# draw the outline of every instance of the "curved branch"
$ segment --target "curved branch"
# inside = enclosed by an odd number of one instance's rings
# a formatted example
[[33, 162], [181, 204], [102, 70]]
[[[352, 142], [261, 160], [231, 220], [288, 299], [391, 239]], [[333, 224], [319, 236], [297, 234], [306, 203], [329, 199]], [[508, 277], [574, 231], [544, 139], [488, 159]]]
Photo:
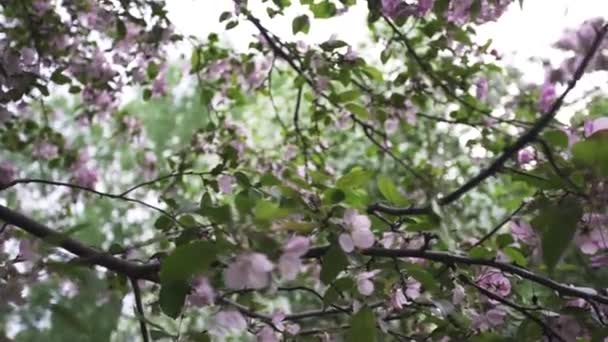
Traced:
[[[501, 262], [489, 259], [472, 258], [470, 257], [452, 254], [445, 252], [416, 249], [395, 249], [371, 248], [361, 251], [362, 255], [375, 257], [398, 258], [418, 258], [448, 264], [460, 264], [478, 266], [486, 266], [495, 268], [507, 273], [516, 275], [549, 288], [557, 292], [561, 295], [585, 299], [608, 305], [608, 297], [583, 291], [571, 286], [564, 285], [556, 281], [513, 264]], [[312, 248], [303, 258], [318, 258], [324, 255], [329, 246]]]
[[[438, 200], [438, 204], [441, 206], [447, 205], [457, 200], [466, 193], [475, 188], [485, 180], [500, 171], [504, 163], [513, 157], [518, 151], [537, 138], [539, 134], [551, 121], [561, 107], [565, 98], [575, 86], [598, 49], [604, 37], [608, 31], [608, 24], [605, 24], [597, 34], [591, 47], [578, 67], [572, 79], [565, 90], [552, 104], [549, 110], [539, 118], [531, 128], [530, 128], [511, 145], [506, 148], [489, 166], [481, 170], [478, 174], [454, 191], [443, 197]], [[394, 215], [409, 215], [411, 208], [394, 208], [376, 204], [374, 210], [383, 212]], [[430, 207], [425, 207], [420, 210], [430, 210]]]
[[80, 257], [89, 264], [101, 266], [107, 269], [134, 279], [143, 279], [158, 282], [158, 272], [161, 266], [155, 263], [147, 264], [139, 264], [121, 259], [86, 245], [77, 240], [68, 237], [49, 228], [48, 227], [4, 206], [0, 205], [0, 220], [20, 228], [32, 235], [58, 246]]

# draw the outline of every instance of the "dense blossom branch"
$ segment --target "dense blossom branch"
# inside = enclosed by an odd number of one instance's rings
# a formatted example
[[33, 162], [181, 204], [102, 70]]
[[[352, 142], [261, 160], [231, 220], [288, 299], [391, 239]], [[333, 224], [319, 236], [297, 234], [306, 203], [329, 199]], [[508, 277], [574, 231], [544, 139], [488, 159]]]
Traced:
[[[364, 255], [379, 258], [379, 257], [394, 258], [418, 258], [442, 263], [450, 265], [457, 264], [484, 266], [492, 267], [508, 273], [513, 274], [542, 285], [555, 291], [564, 296], [569, 296], [591, 300], [604, 304], [608, 304], [608, 297], [580, 290], [574, 287], [561, 284], [549, 278], [532, 272], [524, 268], [508, 263], [487, 259], [474, 258], [437, 251], [433, 251], [422, 249], [396, 249], [370, 248], [360, 252]], [[310, 250], [303, 258], [318, 258], [324, 255], [329, 247], [318, 247]]]
[[[548, 111], [541, 116], [534, 124], [511, 145], [506, 148], [489, 166], [483, 169], [476, 175], [456, 190], [441, 198], [436, 202], [440, 205], [448, 205], [459, 199], [462, 195], [475, 188], [486, 179], [492, 176], [500, 170], [505, 162], [512, 158], [517, 152], [528, 144], [536, 139], [539, 134], [551, 121], [555, 116], [562, 105], [564, 99], [576, 85], [578, 81], [583, 74], [587, 66], [599, 48], [608, 30], [608, 23], [598, 32], [590, 49], [586, 54], [577, 69], [572, 80], [569, 82], [567, 87], [561, 95], [553, 102]], [[394, 215], [408, 215], [412, 212], [412, 208], [396, 208], [378, 204], [374, 204], [371, 209]], [[430, 212], [431, 207], [418, 209], [420, 210]]]
[[554, 337], [560, 341], [565, 342], [567, 341], [564, 338], [539, 318], [529, 312], [529, 310], [508, 300], [489, 291], [477, 285], [472, 282], [464, 276], [459, 277], [459, 279], [468, 285], [474, 288], [485, 296], [502, 304], [509, 307], [514, 309], [524, 315], [528, 319], [529, 319], [541, 327], [545, 334], [551, 337]]
[[390, 27], [404, 45], [407, 51], [413, 58], [420, 67], [423, 72], [447, 95], [471, 110], [481, 113], [486, 116], [490, 117], [494, 120], [501, 122], [504, 122], [521, 126], [526, 126], [530, 124], [516, 120], [507, 120], [497, 117], [491, 116], [489, 111], [481, 109], [459, 96], [435, 74], [430, 65], [423, 60], [416, 52], [409, 40], [390, 19], [383, 15], [383, 19]]
[[[293, 70], [297, 72], [306, 82], [312, 89], [316, 89], [314, 82], [306, 75], [305, 71], [294, 62], [293, 58], [288, 55], [282, 48], [278, 46], [268, 30], [260, 23], [259, 19], [258, 19], [248, 12], [247, 16], [248, 18], [260, 32], [266, 40], [275, 54], [289, 64]], [[358, 125], [362, 128], [366, 136], [377, 147], [384, 152], [388, 154], [415, 177], [422, 180], [427, 184], [429, 183], [428, 179], [408, 165], [388, 149], [384, 147], [373, 137], [372, 133], [381, 136], [382, 138], [386, 138], [386, 134], [378, 130], [372, 125], [360, 119], [354, 114], [351, 113], [349, 117]], [[344, 107], [337, 103], [323, 92], [319, 92], [321, 96], [339, 110], [343, 111]]]

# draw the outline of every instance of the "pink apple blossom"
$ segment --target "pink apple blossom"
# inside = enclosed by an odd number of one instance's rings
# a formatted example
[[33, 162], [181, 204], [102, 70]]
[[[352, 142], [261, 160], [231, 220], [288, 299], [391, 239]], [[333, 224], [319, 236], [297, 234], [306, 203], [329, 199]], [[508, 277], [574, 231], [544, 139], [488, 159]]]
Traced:
[[394, 19], [396, 18], [401, 14], [402, 10], [401, 10], [403, 5], [406, 5], [400, 0], [381, 0], [381, 5], [382, 13], [388, 17]]
[[301, 268], [302, 264], [301, 257], [308, 252], [310, 245], [310, 241], [308, 238], [300, 236], [295, 236], [289, 239], [283, 249], [283, 253], [279, 259], [278, 267], [282, 277], [286, 280], [294, 280]]
[[475, 85], [476, 87], [476, 96], [479, 101], [486, 101], [487, 99], [489, 87], [487, 79], [482, 77], [478, 79]]
[[591, 120], [589, 120], [585, 121], [584, 128], [584, 133], [586, 137], [589, 137], [599, 132], [605, 131], [608, 130], [608, 117], [601, 117]]
[[256, 341], [259, 342], [278, 342], [280, 341], [274, 331], [270, 326], [266, 325], [256, 334]]
[[238, 256], [236, 258], [233, 262], [229, 264], [223, 275], [225, 285], [231, 289], [260, 289], [268, 286], [270, 281], [270, 272], [273, 270], [274, 266], [263, 253], [246, 253]]
[[188, 300], [190, 304], [195, 306], [202, 307], [214, 304], [215, 292], [208, 278], [203, 276], [201, 276], [194, 279], [192, 283], [192, 291], [188, 297]]
[[428, 14], [433, 8], [435, 0], [418, 0], [418, 2], [416, 10], [416, 15], [419, 16], [424, 16]]
[[499, 296], [504, 297], [508, 296], [511, 291], [511, 284], [509, 280], [501, 271], [489, 268], [486, 268], [479, 276], [476, 281], [478, 286], [487, 290]]
[[365, 296], [369, 296], [373, 293], [374, 289], [374, 284], [372, 280], [376, 275], [380, 273], [380, 270], [374, 270], [366, 272], [359, 273], [356, 277], [356, 283], [359, 293]]
[[502, 309], [498, 308], [493, 308], [481, 314], [473, 310], [470, 310], [470, 315], [472, 319], [472, 328], [476, 330], [482, 331], [486, 331], [490, 329], [504, 324], [507, 312]]
[[538, 102], [538, 107], [541, 112], [545, 113], [549, 111], [556, 97], [556, 93], [555, 86], [551, 83], [545, 82], [541, 88], [540, 96]]
[[517, 161], [520, 166], [521, 166], [525, 165], [535, 160], [535, 153], [534, 149], [530, 147], [526, 147], [518, 151], [517, 157]]
[[218, 184], [219, 191], [225, 194], [229, 194], [232, 193], [234, 184], [236, 183], [236, 181], [235, 177], [228, 175], [220, 175], [217, 180]]
[[452, 292], [452, 303], [455, 305], [461, 304], [465, 297], [465, 291], [464, 287], [458, 284], [454, 287], [454, 288]]
[[36, 157], [48, 160], [55, 158], [58, 154], [58, 147], [55, 145], [45, 140], [38, 143], [34, 146], [33, 155]]
[[16, 168], [13, 163], [7, 160], [2, 160], [4, 161], [0, 161], [0, 186], [4, 186], [8, 184], [14, 180], [16, 176], [17, 172]]
[[364, 249], [372, 247], [375, 239], [372, 231], [371, 230], [371, 220], [365, 215], [359, 215], [355, 209], [347, 209], [344, 214], [343, 221], [348, 232], [340, 235], [339, 242], [343, 250], [347, 252], [352, 252], [355, 247], [358, 248]]
[[528, 222], [521, 219], [513, 219], [510, 224], [510, 228], [512, 236], [518, 241], [526, 245], [531, 246], [537, 246], [539, 242], [539, 238], [537, 234]]
[[469, 20], [470, 12], [470, 8], [472, 4], [472, 0], [460, 0], [456, 1], [449, 1], [449, 7], [447, 13], [447, 20], [457, 25], [462, 25]]
[[384, 125], [384, 129], [387, 135], [392, 135], [398, 131], [399, 125], [399, 121], [395, 118], [389, 118], [385, 120]]
[[217, 335], [224, 335], [230, 332], [237, 332], [244, 331], [247, 327], [247, 323], [244, 317], [239, 311], [229, 309], [218, 312], [213, 318], [211, 329], [209, 329]]

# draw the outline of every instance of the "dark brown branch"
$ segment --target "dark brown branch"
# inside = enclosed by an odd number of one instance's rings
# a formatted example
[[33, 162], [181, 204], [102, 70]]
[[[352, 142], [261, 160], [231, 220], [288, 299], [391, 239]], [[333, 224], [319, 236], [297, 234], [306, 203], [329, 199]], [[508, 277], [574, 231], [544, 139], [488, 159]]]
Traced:
[[301, 146], [302, 151], [304, 159], [304, 169], [305, 177], [306, 181], [310, 181], [310, 177], [308, 169], [308, 162], [309, 158], [308, 153], [308, 145], [300, 127], [300, 114], [301, 102], [303, 94], [303, 86], [300, 86], [298, 89], [295, 108], [294, 109], [293, 121], [296, 134], [297, 137]]
[[[486, 266], [495, 268], [507, 273], [516, 275], [533, 282], [540, 284], [557, 292], [561, 295], [591, 300], [604, 304], [608, 304], [608, 297], [579, 290], [573, 287], [562, 284], [544, 276], [534, 273], [524, 268], [511, 264], [488, 259], [473, 258], [444, 252], [416, 249], [397, 249], [369, 248], [371, 249], [362, 250], [360, 254], [373, 257], [398, 258], [418, 258], [443, 263], [449, 265], [456, 264], [460, 264], [476, 266]], [[319, 258], [324, 255], [329, 247], [319, 247], [313, 248], [302, 258]]]
[[460, 276], [459, 279], [466, 284], [476, 289], [485, 296], [513, 309], [519, 312], [529, 319], [536, 323], [545, 333], [545, 335], [550, 335], [558, 339], [559, 341], [566, 342], [566, 340], [549, 326], [539, 318], [532, 314], [525, 308], [512, 302], [485, 289], [471, 282], [468, 278], [464, 276]]
[[[249, 13], [247, 13], [247, 18], [260, 32], [268, 44], [275, 55], [285, 61], [292, 69], [298, 73], [312, 89], [316, 89], [314, 82], [305, 72], [302, 67], [298, 66], [292, 57], [286, 52], [282, 48], [283, 45], [279, 39], [274, 39], [269, 31], [261, 24], [260, 20]], [[362, 120], [355, 115], [351, 113], [352, 114], [348, 117], [364, 130], [366, 137], [370, 137], [369, 131], [385, 139], [387, 138], [385, 133], [377, 129], [372, 125]], [[405, 166], [407, 171], [417, 178], [427, 182], [419, 173], [413, 172], [411, 167], [407, 167], [405, 163], [395, 156], [395, 154], [389, 151], [389, 155], [397, 161], [400, 165]], [[344, 107], [335, 101], [329, 96], [322, 92], [317, 93], [334, 107], [340, 111], [345, 111]], [[371, 141], [375, 146], [379, 146], [375, 139]], [[379, 148], [383, 151], [386, 152], [386, 149]]]
[[[538, 119], [532, 127], [531, 127], [512, 144], [505, 149], [487, 168], [481, 170], [476, 176], [472, 178], [456, 190], [443, 197], [438, 200], [438, 204], [442, 206], [453, 203], [466, 193], [475, 188], [485, 180], [500, 171], [504, 163], [513, 157], [518, 151], [537, 138], [539, 134], [551, 121], [561, 107], [565, 98], [575, 86], [598, 49], [604, 37], [608, 31], [608, 24], [605, 24], [597, 34], [591, 47], [576, 71], [573, 78], [568, 84], [566, 89], [552, 104], [549, 110]], [[394, 215], [409, 215], [411, 208], [394, 208], [376, 204], [374, 209], [383, 212]], [[420, 208], [422, 210], [430, 210], [430, 207]]]
[[140, 329], [142, 336], [143, 342], [150, 342], [148, 331], [146, 324], [145, 315], [141, 297], [141, 292], [139, 287], [138, 280], [130, 277], [129, 281], [130, 280], [133, 290], [138, 318], [140, 325]]
[[77, 240], [65, 236], [27, 217], [4, 206], [0, 205], [0, 220], [24, 230], [34, 236], [58, 246], [86, 260], [89, 264], [102, 266], [107, 269], [134, 279], [143, 279], [158, 282], [158, 272], [161, 266], [155, 263], [147, 264], [140, 264], [131, 262], [117, 258], [111, 255], [86, 245]]

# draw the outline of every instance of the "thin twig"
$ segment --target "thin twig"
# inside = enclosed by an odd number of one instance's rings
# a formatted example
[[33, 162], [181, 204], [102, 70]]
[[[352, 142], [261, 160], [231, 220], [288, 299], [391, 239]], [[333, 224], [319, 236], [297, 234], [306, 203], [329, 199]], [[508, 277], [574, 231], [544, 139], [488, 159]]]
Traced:
[[571, 180], [556, 163], [553, 153], [551, 149], [545, 140], [541, 139], [536, 139], [547, 159], [547, 160], [558, 177], [562, 179], [580, 196], [587, 197], [587, 196], [580, 187]]
[[84, 191], [98, 195], [102, 197], [105, 197], [113, 199], [117, 199], [138, 204], [156, 211], [167, 217], [177, 225], [181, 226], [183, 225], [168, 212], [163, 209], [134, 198], [127, 197], [122, 194], [114, 194], [103, 192], [87, 187], [76, 184], [58, 181], [39, 179], [16, 179], [7, 184], [0, 190], [4, 190], [19, 184], [41, 184], [55, 186], [65, 187]]
[[138, 319], [140, 323], [140, 329], [142, 337], [143, 342], [150, 342], [148, 331], [146, 324], [145, 315], [141, 297], [141, 293], [139, 285], [138, 280], [133, 278], [129, 278], [132, 287], [135, 300], [136, 308], [138, 315]]
[[301, 103], [303, 92], [303, 86], [299, 86], [296, 100], [296, 104], [294, 109], [293, 120], [295, 131], [298, 139], [300, 143], [304, 159], [304, 167], [305, 179], [307, 182], [310, 181], [310, 177], [308, 169], [308, 162], [309, 158], [308, 153], [308, 146], [305, 138], [301, 130], [300, 125], [300, 113]]
[[467, 250], [470, 250], [481, 245], [490, 238], [507, 223], [523, 209], [527, 204], [524, 200], [518, 207], [518, 208], [508, 215], [491, 230], [474, 244]]
[[547, 335], [551, 335], [558, 339], [559, 341], [566, 342], [564, 338], [556, 332], [548, 325], [539, 318], [532, 314], [525, 308], [510, 301], [485, 289], [477, 285], [472, 282], [465, 276], [461, 275], [459, 278], [462, 282], [476, 289], [485, 296], [491, 299], [501, 303], [504, 305], [512, 308], [524, 315], [527, 318], [535, 322]]

